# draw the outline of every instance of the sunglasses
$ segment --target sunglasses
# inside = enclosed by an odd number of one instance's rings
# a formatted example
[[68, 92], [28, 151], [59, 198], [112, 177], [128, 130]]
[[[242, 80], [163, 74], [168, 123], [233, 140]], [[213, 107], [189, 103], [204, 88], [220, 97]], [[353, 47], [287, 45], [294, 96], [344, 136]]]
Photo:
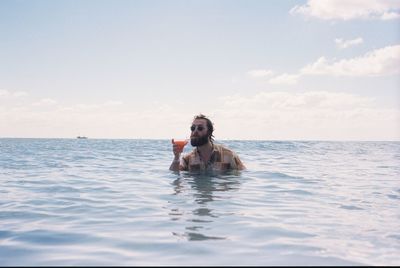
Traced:
[[192, 125], [190, 129], [193, 133], [196, 129], [197, 126], [197, 130], [201, 132], [202, 131], [205, 129], [202, 125], [197, 125], [199, 126], [193, 125]]

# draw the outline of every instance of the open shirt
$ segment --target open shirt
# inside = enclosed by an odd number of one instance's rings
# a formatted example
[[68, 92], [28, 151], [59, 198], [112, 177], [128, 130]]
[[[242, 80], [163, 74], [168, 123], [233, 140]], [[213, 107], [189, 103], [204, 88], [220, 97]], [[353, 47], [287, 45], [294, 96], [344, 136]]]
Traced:
[[211, 170], [217, 171], [236, 170], [240, 170], [245, 169], [245, 167], [236, 153], [229, 149], [221, 145], [213, 144], [213, 149], [212, 153], [208, 162], [203, 161], [199, 152], [196, 148], [191, 152], [184, 156], [182, 158], [180, 162], [180, 170], [196, 171]]

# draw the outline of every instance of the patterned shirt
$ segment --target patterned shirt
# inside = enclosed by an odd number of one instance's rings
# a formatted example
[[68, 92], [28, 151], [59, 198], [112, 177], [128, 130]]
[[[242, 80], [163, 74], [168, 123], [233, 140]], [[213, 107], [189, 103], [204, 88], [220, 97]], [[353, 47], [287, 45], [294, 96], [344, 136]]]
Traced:
[[221, 145], [214, 144], [212, 153], [208, 162], [203, 161], [196, 147], [192, 152], [191, 152], [184, 156], [182, 158], [180, 162], [180, 170], [197, 171], [211, 170], [215, 171], [238, 170], [245, 169], [245, 167], [241, 161], [236, 153], [229, 149]]

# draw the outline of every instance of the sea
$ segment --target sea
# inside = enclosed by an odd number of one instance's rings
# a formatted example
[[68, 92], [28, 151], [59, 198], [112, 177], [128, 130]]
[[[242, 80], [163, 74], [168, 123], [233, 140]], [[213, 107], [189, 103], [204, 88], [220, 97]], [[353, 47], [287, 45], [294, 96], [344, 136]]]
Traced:
[[[306, 265], [319, 266], [400, 265], [400, 142], [356, 141], [267, 141], [217, 140], [216, 143], [224, 145], [237, 153], [248, 169], [239, 172], [207, 173], [171, 172], [169, 167], [173, 159], [171, 140], [123, 139], [44, 139], [1, 138], [0, 144], [0, 266], [185, 266]], [[187, 144], [183, 153], [189, 153], [193, 148]]]

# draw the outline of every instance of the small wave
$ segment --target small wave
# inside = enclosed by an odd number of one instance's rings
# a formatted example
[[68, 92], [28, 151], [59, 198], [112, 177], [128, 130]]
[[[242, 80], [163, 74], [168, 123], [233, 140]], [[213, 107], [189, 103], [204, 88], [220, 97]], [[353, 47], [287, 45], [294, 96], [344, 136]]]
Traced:
[[13, 238], [14, 240], [23, 241], [27, 243], [33, 243], [43, 245], [55, 245], [60, 244], [60, 245], [81, 243], [88, 242], [93, 242], [98, 239], [86, 234], [81, 233], [61, 232], [54, 231], [48, 230], [43, 230], [39, 229], [35, 230], [23, 232], [16, 232]]
[[294, 176], [279, 172], [264, 172], [264, 176], [266, 175], [270, 178], [288, 179], [300, 180], [304, 180], [306, 178], [298, 176]]
[[390, 194], [386, 196], [390, 198], [393, 199], [400, 199], [400, 196], [391, 194]]
[[365, 209], [356, 206], [350, 205], [342, 205], [339, 207], [344, 209], [351, 210], [363, 210]]
[[305, 190], [295, 189], [293, 190], [280, 190], [277, 192], [284, 193], [299, 195], [313, 195], [313, 193]]
[[185, 232], [184, 234], [180, 234], [176, 232], [173, 232], [174, 237], [175, 236], [187, 238], [190, 241], [196, 241], [213, 240], [222, 240], [226, 239], [225, 237], [209, 236], [200, 233], [192, 232]]

